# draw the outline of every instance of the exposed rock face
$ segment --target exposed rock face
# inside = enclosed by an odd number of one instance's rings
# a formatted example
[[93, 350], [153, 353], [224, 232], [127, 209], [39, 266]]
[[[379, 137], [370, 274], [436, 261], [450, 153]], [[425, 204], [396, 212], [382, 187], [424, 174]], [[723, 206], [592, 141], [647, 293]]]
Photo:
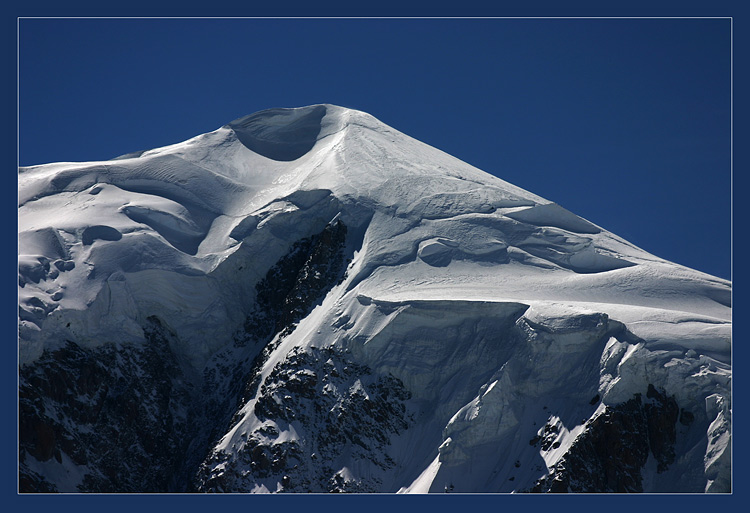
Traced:
[[216, 450], [206, 461], [199, 472], [197, 486], [200, 491], [220, 492], [231, 491], [253, 491], [263, 487], [270, 491], [301, 492], [374, 492], [380, 490], [377, 478], [364, 479], [343, 474], [336, 469], [337, 458], [343, 453], [355, 460], [366, 460], [386, 471], [395, 464], [386, 451], [391, 434], [398, 434], [409, 426], [409, 417], [404, 402], [411, 397], [401, 381], [391, 376], [374, 376], [368, 368], [353, 361], [341, 350], [326, 348], [305, 352], [295, 350], [276, 366], [260, 387], [260, 393], [253, 407], [260, 424], [246, 436], [242, 448], [231, 453]]
[[[649, 384], [645, 402], [638, 393], [631, 400], [616, 406], [607, 407], [603, 413], [589, 421], [587, 428], [576, 440], [565, 455], [555, 466], [549, 474], [538, 481], [531, 491], [536, 492], [611, 492], [623, 493], [643, 492], [641, 469], [645, 466], [649, 456], [655, 458], [658, 472], [666, 471], [675, 458], [676, 425], [680, 411], [674, 398], [661, 393]], [[689, 423], [688, 416], [683, 416], [682, 421]], [[548, 429], [545, 425], [545, 431], [553, 431], [554, 427]], [[539, 438], [530, 442], [539, 443]]]
[[169, 348], [169, 333], [156, 318], [151, 318], [145, 330], [146, 342], [143, 346], [124, 346], [108, 345], [93, 349], [85, 349], [70, 341], [61, 349], [46, 353], [35, 365], [22, 368], [20, 378], [20, 488], [21, 492], [56, 491], [39, 474], [40, 463], [49, 466], [69, 460], [86, 470], [80, 476], [69, 476], [79, 491], [112, 492], [156, 492], [176, 489], [175, 478], [181, 474], [181, 466], [191, 438], [191, 387], [185, 380]]
[[342, 279], [346, 265], [344, 252], [347, 230], [346, 225], [339, 220], [334, 223], [327, 225], [321, 233], [296, 242], [291, 249], [267, 274], [256, 286], [257, 293], [256, 308], [245, 324], [245, 331], [256, 338], [260, 338], [287, 331], [292, 325], [306, 315], [325, 292]]

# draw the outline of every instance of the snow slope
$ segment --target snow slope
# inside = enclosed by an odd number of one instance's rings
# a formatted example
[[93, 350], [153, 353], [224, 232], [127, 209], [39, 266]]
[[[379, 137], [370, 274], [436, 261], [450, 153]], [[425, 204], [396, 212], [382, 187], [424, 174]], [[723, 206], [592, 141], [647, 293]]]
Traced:
[[[253, 383], [236, 402], [231, 422], [213, 438], [199, 469], [194, 469], [196, 489], [231, 491], [312, 491], [443, 492], [528, 491], [546, 475], [565, 483], [563, 468], [587, 439], [582, 435], [637, 395], [646, 412], [673, 397], [685, 422], [671, 422], [673, 455], [665, 471], [651, 433], [638, 480], [644, 491], [729, 491], [731, 476], [731, 283], [656, 257], [559, 206], [396, 131], [365, 113], [328, 104], [292, 109], [273, 109], [256, 113], [179, 144], [100, 162], [50, 164], [19, 169], [19, 358], [22, 369], [31, 368], [69, 341], [84, 349], [148, 344], [143, 328], [153, 316], [171, 332], [169, 348], [187, 380], [200, 388], [211, 369], [228, 381], [234, 379], [219, 362], [244, 361]], [[322, 282], [320, 295], [266, 342], [248, 327], [269, 292], [262, 287], [306, 238], [325, 248], [325, 233], [346, 226], [342, 276]], [[36, 473], [68, 490], [53, 460], [32, 462]], [[343, 419], [381, 419], [355, 437]], [[82, 468], [62, 457], [65, 475], [81, 475]], [[298, 381], [319, 395], [289, 392]], [[285, 404], [297, 416], [267, 408]], [[274, 455], [273, 464], [258, 460], [260, 453]], [[330, 371], [362, 367], [361, 374]], [[319, 413], [338, 411], [336, 421]], [[337, 443], [320, 438], [325, 430]], [[237, 343], [244, 337], [258, 346]]]

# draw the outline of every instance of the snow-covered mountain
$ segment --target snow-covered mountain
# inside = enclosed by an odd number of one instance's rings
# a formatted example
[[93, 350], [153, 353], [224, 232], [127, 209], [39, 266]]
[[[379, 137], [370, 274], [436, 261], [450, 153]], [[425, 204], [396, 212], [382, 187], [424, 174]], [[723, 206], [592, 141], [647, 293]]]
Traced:
[[330, 105], [261, 111], [182, 143], [99, 162], [49, 164], [19, 169], [19, 484], [21, 491], [155, 492], [174, 491], [259, 492], [728, 492], [731, 488], [731, 283], [656, 257], [558, 205], [501, 180], [399, 132], [365, 113]]

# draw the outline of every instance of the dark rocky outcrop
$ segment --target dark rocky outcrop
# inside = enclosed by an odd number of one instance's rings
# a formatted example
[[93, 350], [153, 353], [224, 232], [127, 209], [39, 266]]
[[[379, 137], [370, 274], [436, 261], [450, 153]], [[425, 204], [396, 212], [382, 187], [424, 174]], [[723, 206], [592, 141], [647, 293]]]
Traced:
[[[411, 397], [402, 382], [391, 375], [374, 376], [369, 368], [355, 362], [343, 350], [331, 348], [318, 349], [313, 348], [308, 351], [294, 350], [281, 362], [277, 364], [261, 386], [254, 407], [255, 416], [264, 424], [248, 435], [236, 459], [222, 452], [215, 452], [203, 465], [198, 476], [198, 490], [211, 492], [248, 491], [258, 484], [265, 484], [269, 490], [292, 492], [372, 492], [380, 490], [377, 478], [353, 479], [343, 476], [335, 466], [335, 459], [342, 453], [350, 454], [353, 459], [363, 459], [374, 463], [382, 470], [393, 468], [396, 464], [387, 453], [390, 437], [408, 428], [410, 418], [404, 402]], [[280, 430], [287, 431], [292, 425], [297, 438], [280, 437]]]
[[608, 406], [603, 413], [588, 422], [586, 430], [576, 439], [567, 452], [546, 477], [540, 478], [530, 492], [567, 492], [590, 493], [613, 492], [624, 493], [643, 492], [641, 469], [645, 466], [650, 454], [656, 460], [657, 472], [664, 472], [675, 460], [676, 425], [680, 410], [675, 400], [649, 383], [645, 401], [639, 393], [627, 402], [614, 406]]
[[252, 315], [248, 317], [245, 327], [249, 333], [267, 335], [288, 331], [292, 325], [304, 317], [329, 289], [341, 281], [346, 264], [344, 254], [347, 231], [346, 225], [340, 221], [328, 225], [318, 234], [295, 242], [291, 249], [266, 275], [256, 286], [257, 293], [256, 308]]
[[78, 492], [155, 492], [175, 489], [174, 478], [178, 475], [190, 436], [190, 386], [185, 380], [169, 347], [169, 331], [154, 317], [144, 331], [146, 343], [137, 345], [105, 345], [89, 350], [69, 340], [61, 349], [46, 351], [36, 363], [21, 368], [19, 394], [20, 492], [42, 492], [57, 491], [54, 485], [32, 470], [33, 460], [44, 463], [54, 459], [59, 464], [67, 460], [88, 470], [76, 486]]
[[255, 308], [245, 321], [244, 332], [238, 339], [237, 345], [243, 345], [252, 339], [255, 345], [262, 345], [262, 351], [253, 361], [251, 370], [243, 381], [246, 385], [241, 398], [240, 405], [252, 398], [257, 390], [259, 370], [283, 337], [291, 333], [295, 324], [310, 312], [326, 293], [343, 279], [347, 261], [345, 253], [347, 227], [343, 222], [337, 221], [328, 225], [318, 234], [295, 242], [288, 253], [277, 262], [256, 286], [257, 295]]

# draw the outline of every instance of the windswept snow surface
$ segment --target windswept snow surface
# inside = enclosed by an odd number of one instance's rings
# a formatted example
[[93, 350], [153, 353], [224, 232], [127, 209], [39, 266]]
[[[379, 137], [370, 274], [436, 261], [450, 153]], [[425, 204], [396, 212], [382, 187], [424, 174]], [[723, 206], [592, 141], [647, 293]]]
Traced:
[[[339, 221], [348, 228], [347, 247], [351, 258], [342, 281], [331, 286], [315, 308], [272, 341], [256, 375], [262, 384], [296, 351], [336, 349], [377, 375], [396, 378], [408, 392], [406, 428], [387, 432], [386, 463], [343, 449], [324, 466], [341, 489], [386, 492], [526, 492], [556, 467], [589, 424], [607, 409], [646, 393], [649, 384], [669, 396], [695, 420], [678, 426], [674, 460], [665, 471], [648, 462], [642, 470], [643, 491], [730, 491], [731, 475], [731, 285], [727, 281], [660, 259], [561, 207], [394, 130], [366, 113], [329, 105], [261, 111], [184, 142], [108, 161], [40, 165], [19, 170], [19, 356], [21, 366], [33, 366], [43, 353], [71, 342], [88, 349], [114, 344], [144, 344], [146, 319], [155, 316], [174, 333], [170, 348], [186, 375], [198, 385], [221, 353], [227, 355], [258, 303], [258, 284], [295, 243]], [[253, 474], [241, 456], [252, 439], [273, 447], [295, 442], [302, 462], [315, 426], [299, 420], [274, 422], [258, 415], [263, 385], [244, 401], [208, 453], [201, 472], [239, 491], [304, 491], [293, 480], [313, 482], [323, 466], [298, 464], [297, 471], [311, 475]], [[67, 459], [68, 474], [52, 469], [45, 477], [66, 491], [83, 471]], [[350, 383], [350, 397], [366, 397], [373, 385], [365, 380]], [[545, 427], [556, 436], [546, 450], [530, 443]], [[36, 472], [44, 475], [44, 463], [34, 462]]]

